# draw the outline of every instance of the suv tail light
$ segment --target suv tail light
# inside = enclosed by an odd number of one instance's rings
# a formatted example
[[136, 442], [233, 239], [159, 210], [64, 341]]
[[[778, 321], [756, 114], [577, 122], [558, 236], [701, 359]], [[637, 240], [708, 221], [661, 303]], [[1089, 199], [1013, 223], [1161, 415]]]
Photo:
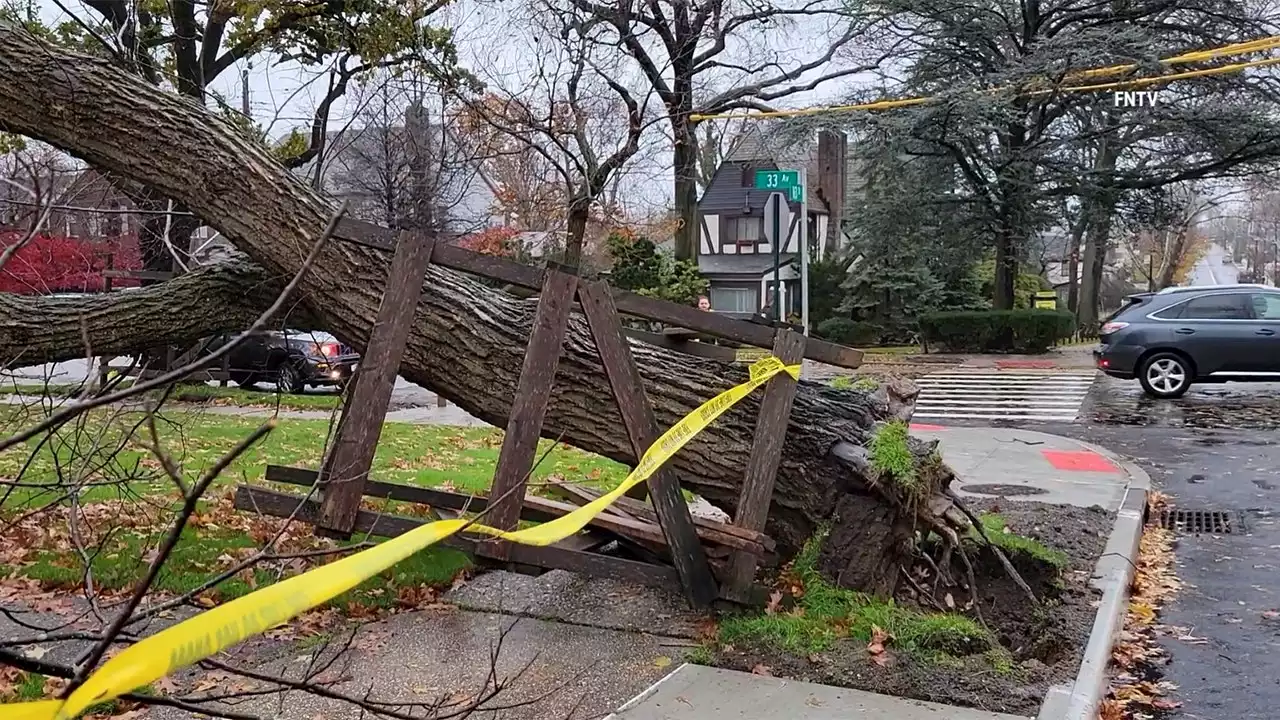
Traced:
[[1129, 323], [1112, 321], [1107, 323], [1102, 326], [1099, 332], [1100, 335], [1107, 335], [1118, 331], [1129, 326]]
[[327, 357], [337, 357], [340, 353], [340, 346], [335, 343], [326, 343], [321, 345], [321, 354]]

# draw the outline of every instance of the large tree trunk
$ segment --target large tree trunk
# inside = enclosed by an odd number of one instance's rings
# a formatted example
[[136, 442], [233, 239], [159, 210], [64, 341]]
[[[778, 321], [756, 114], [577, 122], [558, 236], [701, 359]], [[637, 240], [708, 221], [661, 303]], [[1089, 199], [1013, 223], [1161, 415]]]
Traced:
[[681, 221], [675, 232], [675, 258], [691, 260], [696, 258], [700, 232], [697, 209], [697, 189], [698, 157], [696, 127], [688, 119], [688, 114], [675, 114], [672, 119], [674, 180], [673, 185], [675, 215]]
[[[0, 358], [24, 357], [23, 363], [84, 356], [81, 338], [87, 336], [95, 353], [124, 351], [135, 342], [185, 339], [244, 325], [282, 283], [294, 274], [332, 211], [325, 201], [282, 169], [268, 153], [198, 106], [127, 76], [106, 62], [39, 45], [27, 35], [0, 22], [0, 121], [7, 130], [38, 138], [181, 201], [219, 230], [259, 267], [240, 261], [126, 295], [86, 299], [0, 297]], [[767, 528], [784, 552], [796, 550], [820, 524], [835, 519], [840, 541], [827, 546], [823, 560], [847, 584], [882, 593], [893, 589], [899, 560], [909, 550], [912, 522], [945, 522], [946, 501], [929, 501], [949, 483], [950, 472], [929, 458], [932, 446], [914, 442], [926, 496], [909, 500], [893, 478], [872, 468], [863, 449], [879, 422], [909, 417], [915, 388], [885, 388], [870, 394], [802, 383], [794, 403]], [[503, 426], [510, 410], [536, 305], [490, 288], [458, 272], [430, 267], [403, 360], [402, 375], [437, 392], [483, 420]], [[542, 434], [623, 462], [635, 462], [586, 322], [576, 315], [571, 322]], [[332, 240], [299, 285], [302, 311], [347, 343], [363, 348], [373, 325], [389, 264], [389, 252]], [[750, 450], [760, 394], [746, 400], [697, 437], [672, 462], [685, 485], [733, 513]], [[745, 370], [636, 343], [633, 350], [659, 424], [668, 426], [729, 385], [745, 379]], [[132, 314], [128, 324], [115, 321], [124, 311]]]

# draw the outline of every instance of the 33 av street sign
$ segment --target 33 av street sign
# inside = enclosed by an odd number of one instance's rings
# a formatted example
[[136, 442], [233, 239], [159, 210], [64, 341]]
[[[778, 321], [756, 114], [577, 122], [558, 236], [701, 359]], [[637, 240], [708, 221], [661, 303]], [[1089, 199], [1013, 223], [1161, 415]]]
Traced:
[[757, 170], [755, 177], [755, 189], [778, 191], [787, 191], [789, 201], [798, 202], [802, 199], [802, 188], [798, 171], [790, 170]]

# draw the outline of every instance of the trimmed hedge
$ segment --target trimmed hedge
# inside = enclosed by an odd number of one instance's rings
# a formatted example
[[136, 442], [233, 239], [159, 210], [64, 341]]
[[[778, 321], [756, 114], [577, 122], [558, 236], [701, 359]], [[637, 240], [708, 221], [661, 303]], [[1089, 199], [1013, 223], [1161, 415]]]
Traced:
[[1059, 340], [1069, 338], [1074, 331], [1075, 319], [1070, 312], [1042, 309], [1019, 309], [1013, 310], [970, 311], [930, 313], [920, 316], [919, 323], [922, 339], [930, 346], [948, 352], [998, 352], [1043, 353], [1054, 347]]
[[843, 345], [856, 347], [878, 345], [883, 328], [873, 323], [855, 321], [851, 319], [842, 317], [837, 317], [824, 320], [814, 328], [814, 332], [819, 338]]

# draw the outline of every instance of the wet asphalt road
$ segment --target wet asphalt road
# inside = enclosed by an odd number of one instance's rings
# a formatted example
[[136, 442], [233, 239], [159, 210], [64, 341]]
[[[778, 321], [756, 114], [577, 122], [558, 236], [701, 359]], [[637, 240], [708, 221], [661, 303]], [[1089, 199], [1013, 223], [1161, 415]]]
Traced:
[[1245, 531], [1219, 535], [1182, 535], [1176, 545], [1177, 571], [1185, 586], [1163, 613], [1160, 622], [1174, 628], [1163, 641], [1173, 660], [1164, 670], [1164, 678], [1180, 687], [1173, 697], [1184, 705], [1167, 717], [1191, 720], [1273, 720], [1280, 717], [1280, 525], [1280, 384], [1201, 386], [1177, 401], [1152, 401], [1143, 397], [1136, 383], [1099, 378], [1082, 408], [1079, 421], [1071, 424], [1029, 424], [1025, 427], [1089, 441], [1129, 457], [1150, 474], [1156, 487], [1172, 496], [1176, 508], [1241, 513]]

